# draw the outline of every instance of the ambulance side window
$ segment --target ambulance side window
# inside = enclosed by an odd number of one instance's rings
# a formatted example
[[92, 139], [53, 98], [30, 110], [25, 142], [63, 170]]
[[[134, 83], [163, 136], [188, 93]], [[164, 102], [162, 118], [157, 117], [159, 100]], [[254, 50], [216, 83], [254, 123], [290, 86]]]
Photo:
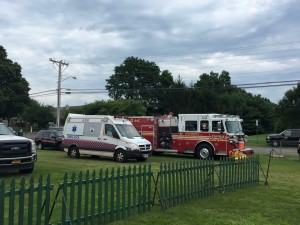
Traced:
[[201, 131], [206, 132], [208, 132], [209, 128], [209, 121], [205, 120], [202, 120], [200, 123], [200, 125]]
[[114, 125], [109, 124], [105, 124], [105, 134], [108, 136], [116, 138], [119, 138], [119, 136], [116, 131], [114, 127], [112, 126]]

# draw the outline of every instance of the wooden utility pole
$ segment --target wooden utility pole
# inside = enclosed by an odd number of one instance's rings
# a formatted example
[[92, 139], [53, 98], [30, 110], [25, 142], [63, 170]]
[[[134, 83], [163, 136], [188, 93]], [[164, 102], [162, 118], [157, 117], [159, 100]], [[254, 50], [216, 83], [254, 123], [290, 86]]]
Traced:
[[58, 82], [57, 91], [57, 107], [56, 122], [56, 126], [59, 127], [60, 125], [60, 114], [61, 96], [61, 91], [62, 73], [63, 66], [68, 67], [69, 64], [65, 62], [61, 61], [63, 60], [58, 61], [51, 58], [48, 60], [54, 63], [58, 66], [58, 79], [57, 84]]

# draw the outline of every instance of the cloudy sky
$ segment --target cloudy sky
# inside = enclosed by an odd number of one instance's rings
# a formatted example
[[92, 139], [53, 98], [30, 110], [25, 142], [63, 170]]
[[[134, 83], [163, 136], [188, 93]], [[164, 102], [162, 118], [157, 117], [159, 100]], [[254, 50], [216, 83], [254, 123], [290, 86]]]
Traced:
[[[74, 106], [109, 98], [105, 89], [107, 78], [114, 73], [114, 67], [120, 65], [129, 55], [157, 63], [161, 70], [169, 70], [175, 79], [180, 76], [188, 85], [198, 80], [202, 73], [229, 71], [233, 84], [243, 87], [246, 91], [263, 96], [276, 103], [281, 99], [286, 91], [296, 86], [300, 78], [300, 0], [294, 0], [190, 0], [118, 0], [43, 0], [20, 1], [16, 0], [0, 0], [0, 44], [7, 50], [8, 58], [22, 65], [22, 73], [30, 85], [32, 98], [44, 104], [56, 107], [57, 95], [58, 66], [48, 58], [68, 63], [62, 74], [62, 106], [68, 105]], [[64, 94], [68, 88], [72, 94]], [[74, 75], [78, 79], [71, 79]]]

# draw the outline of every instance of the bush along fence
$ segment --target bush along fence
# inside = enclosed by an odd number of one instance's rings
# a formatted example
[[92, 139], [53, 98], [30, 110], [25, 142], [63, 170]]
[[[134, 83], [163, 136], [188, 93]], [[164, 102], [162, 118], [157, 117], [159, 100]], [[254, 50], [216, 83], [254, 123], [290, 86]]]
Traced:
[[184, 202], [212, 195], [217, 190], [224, 192], [255, 186], [259, 184], [259, 172], [260, 168], [259, 157], [255, 155], [250, 157], [237, 159], [225, 158], [219, 161], [207, 160], [194, 160], [175, 163], [162, 163], [158, 172], [154, 175], [150, 164], [145, 164], [128, 168], [96, 171], [68, 175], [64, 174], [63, 181], [56, 188], [51, 184], [49, 174], [45, 181], [41, 175], [35, 185], [34, 178], [30, 178], [28, 188], [23, 177], [19, 186], [13, 178], [8, 188], [4, 181], [0, 180], [0, 224], [15, 225], [30, 224], [42, 224], [46, 225], [55, 224], [106, 224], [132, 216], [150, 211], [152, 206], [159, 204], [162, 210], [166, 210]]

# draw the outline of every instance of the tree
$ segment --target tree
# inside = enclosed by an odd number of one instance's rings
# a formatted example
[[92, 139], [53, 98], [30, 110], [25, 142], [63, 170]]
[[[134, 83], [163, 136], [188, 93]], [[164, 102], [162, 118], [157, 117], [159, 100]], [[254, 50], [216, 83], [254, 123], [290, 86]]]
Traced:
[[[227, 114], [235, 114], [240, 116], [243, 120], [243, 127], [244, 131], [248, 134], [256, 134], [257, 130], [260, 133], [267, 133], [273, 131], [274, 127], [274, 114], [276, 105], [269, 100], [265, 98], [263, 98], [259, 95], [255, 95], [248, 93], [244, 90], [238, 88], [234, 92], [228, 93], [224, 93], [221, 97], [222, 106], [220, 112]], [[256, 127], [256, 120], [258, 120], [258, 127]]]
[[23, 120], [24, 120], [32, 124], [36, 124], [41, 128], [47, 128], [49, 123], [55, 121], [55, 118], [52, 112], [53, 110], [54, 109], [50, 106], [45, 105], [41, 104], [35, 100], [31, 100], [30, 102], [31, 103], [26, 106], [24, 111], [22, 115]]
[[277, 126], [277, 131], [280, 131], [289, 128], [299, 128], [300, 126], [300, 117], [299, 119], [300, 111], [300, 84], [298, 83], [299, 84], [295, 87], [287, 91], [284, 96], [279, 102], [278, 107], [278, 111], [277, 115], [278, 119]]
[[259, 131], [260, 133], [272, 131], [274, 127], [274, 118], [275, 104], [271, 103], [268, 99], [263, 98], [259, 95], [253, 95], [238, 87], [231, 85], [231, 79], [228, 72], [222, 70], [221, 74], [212, 72], [209, 74], [205, 73], [199, 76], [200, 79], [196, 82], [194, 86], [197, 93], [195, 98], [198, 100], [195, 103], [194, 112], [201, 113], [206, 113], [215, 112], [225, 114], [239, 115], [244, 121], [244, 130], [249, 134], [256, 134], [256, 120], [259, 120]]
[[210, 74], [204, 73], [203, 74], [199, 76], [199, 80], [196, 82], [194, 86], [197, 88], [212, 90], [218, 92], [224, 92], [224, 90], [229, 90], [233, 87], [231, 84], [231, 79], [228, 72], [223, 70], [221, 73], [221, 74], [211, 71]]
[[160, 68], [153, 62], [145, 61], [145, 60], [133, 57], [128, 57], [121, 65], [115, 67], [115, 73], [109, 77], [106, 81], [107, 81], [106, 90], [107, 88], [110, 97], [116, 100], [119, 99], [128, 99], [139, 100], [143, 101], [149, 113], [157, 112], [158, 108], [159, 101], [161, 98], [161, 93], [165, 88], [169, 88], [173, 83], [173, 79], [171, 73], [165, 70], [161, 75]]
[[[128, 116], [140, 116], [145, 115], [147, 111], [142, 101], [136, 100], [129, 100], [119, 99], [121, 100], [96, 101], [92, 103], [84, 105], [80, 109], [78, 108], [74, 109], [70, 108], [68, 112], [71, 113], [78, 113], [90, 115], [107, 115]], [[67, 117], [67, 115], [64, 116]]]
[[26, 105], [29, 101], [29, 89], [30, 91], [29, 85], [25, 78], [23, 78], [21, 72], [22, 68], [19, 64], [7, 58], [7, 53], [3, 46], [0, 46], [0, 78], [1, 76], [0, 83], [0, 118], [6, 118], [10, 121], [10, 118], [18, 116], [23, 110]]

